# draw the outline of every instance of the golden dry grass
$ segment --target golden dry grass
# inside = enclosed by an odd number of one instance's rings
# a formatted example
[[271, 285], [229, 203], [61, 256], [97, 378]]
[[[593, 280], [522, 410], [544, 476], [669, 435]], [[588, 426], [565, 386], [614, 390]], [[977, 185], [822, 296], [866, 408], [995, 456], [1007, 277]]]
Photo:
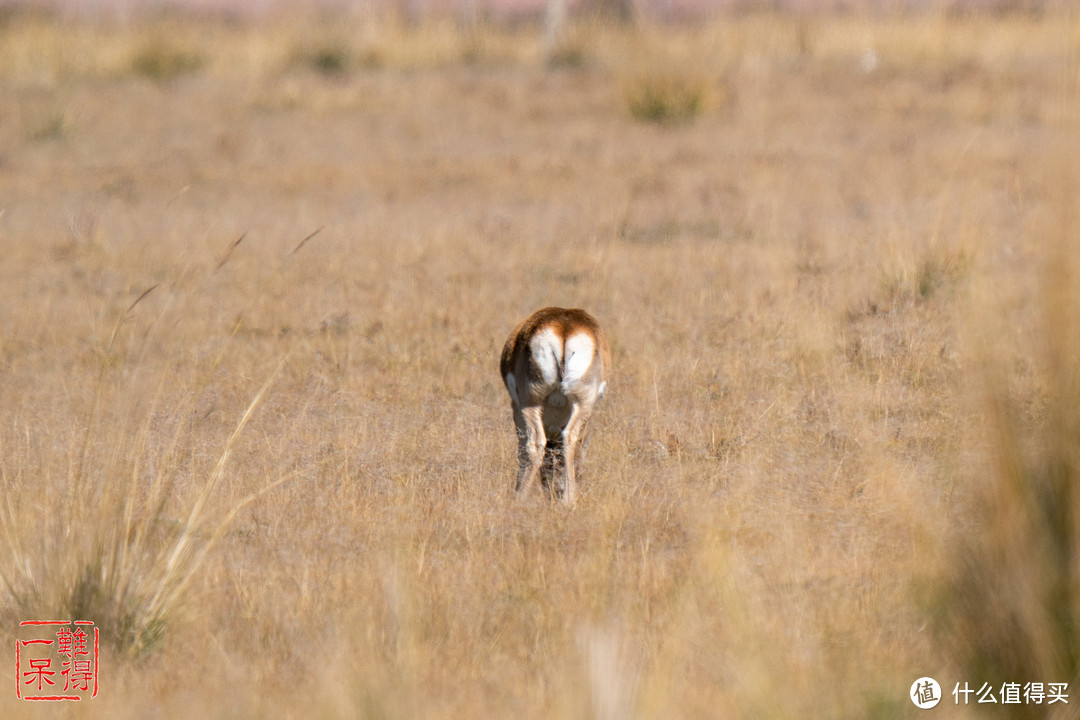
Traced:
[[[574, 28], [566, 40], [573, 63], [546, 65], [537, 29], [460, 28], [437, 20], [410, 27], [391, 18], [287, 19], [244, 25], [169, 17], [123, 25], [12, 15], [0, 30], [0, 477], [2, 513], [0, 641], [28, 614], [69, 613], [81, 579], [109, 644], [98, 698], [69, 711], [88, 717], [899, 717], [915, 713], [907, 688], [920, 675], [975, 683], [962, 645], [935, 621], [949, 591], [957, 532], [983, 540], [999, 529], [980, 497], [996, 466], [997, 416], [981, 398], [1001, 395], [1027, 438], [1047, 423], [1060, 385], [1040, 349], [1069, 319], [1045, 319], [1047, 266], [1069, 270], [1075, 181], [1079, 25], [1074, 17], [729, 17], [692, 27]], [[613, 389], [596, 416], [587, 475], [576, 511], [508, 497], [514, 470], [513, 422], [496, 370], [498, 349], [517, 319], [545, 304], [587, 307], [607, 327], [614, 353]], [[701, 108], [685, 122], [658, 125], [635, 120], [627, 94], [652, 73], [702, 85]], [[166, 561], [180, 537], [205, 555], [178, 599], [138, 642], [123, 612], [147, 607], [154, 589], [181, 577]], [[4, 690], [2, 717], [37, 717]], [[245, 408], [272, 381], [234, 443]], [[140, 589], [117, 602], [117, 577]], [[125, 519], [148, 520], [136, 543]], [[199, 495], [210, 489], [206, 512], [191, 516]]]

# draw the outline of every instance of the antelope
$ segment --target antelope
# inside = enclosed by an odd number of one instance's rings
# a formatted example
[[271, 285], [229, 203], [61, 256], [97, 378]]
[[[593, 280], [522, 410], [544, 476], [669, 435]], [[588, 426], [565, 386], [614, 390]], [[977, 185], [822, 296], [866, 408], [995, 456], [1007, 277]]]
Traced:
[[[584, 310], [549, 307], [537, 311], [518, 324], [508, 338], [501, 353], [500, 371], [511, 401], [518, 441], [518, 471], [515, 493], [522, 498], [540, 477], [543, 486], [549, 490], [561, 491], [564, 504], [569, 507], [575, 505], [578, 477], [582, 471], [588, 435], [588, 423], [595, 404], [606, 392], [610, 353], [607, 341], [597, 321]], [[552, 482], [561, 473], [561, 487]]]

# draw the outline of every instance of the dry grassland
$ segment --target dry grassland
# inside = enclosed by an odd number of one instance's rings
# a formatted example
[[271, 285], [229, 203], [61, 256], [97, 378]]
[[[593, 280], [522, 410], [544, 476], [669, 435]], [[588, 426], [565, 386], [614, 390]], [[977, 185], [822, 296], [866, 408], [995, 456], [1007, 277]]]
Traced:
[[[247, 24], [167, 17], [125, 24], [13, 14], [0, 19], [0, 638], [10, 648], [18, 620], [83, 613], [100, 624], [106, 646], [98, 698], [65, 708], [70, 717], [523, 718], [893, 718], [917, 714], [907, 688], [920, 675], [978, 684], [968, 650], [985, 631], [955, 579], [956, 549], [1018, 529], [995, 488], [1044, 456], [1050, 424], [1070, 443], [1075, 348], [1077, 93], [1080, 28], [1075, 17], [728, 17], [690, 27], [575, 27], [546, 64], [536, 28], [462, 27], [434, 20], [414, 27], [383, 17], [292, 18]], [[517, 319], [545, 304], [585, 307], [604, 323], [614, 346], [611, 392], [598, 411], [578, 509], [510, 498], [515, 444], [509, 404], [497, 374], [498, 349]], [[37, 718], [44, 712], [3, 685], [0, 717]], [[981, 707], [956, 708], [947, 694], [939, 716], [984, 717]], [[1037, 634], [1004, 638], [1005, 649], [1041, 642]]]

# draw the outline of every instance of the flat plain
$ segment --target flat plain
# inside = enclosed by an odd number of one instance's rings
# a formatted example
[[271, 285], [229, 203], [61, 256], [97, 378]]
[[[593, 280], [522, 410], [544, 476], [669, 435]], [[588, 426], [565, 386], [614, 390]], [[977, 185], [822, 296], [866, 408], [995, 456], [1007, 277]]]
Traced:
[[[1012, 466], [1001, 439], [1012, 428], [1017, 457], [1044, 458], [1074, 399], [1077, 169], [1080, 165], [1080, 22], [1071, 14], [905, 15], [742, 13], [681, 25], [578, 23], [547, 53], [539, 26], [359, 15], [235, 20], [168, 15], [122, 20], [13, 12], [0, 17], [0, 638], [10, 648], [20, 620], [85, 614], [103, 633], [99, 696], [64, 708], [74, 717], [519, 718], [894, 718], [917, 714], [908, 687], [924, 674], [942, 681], [947, 716], [982, 717], [981, 708], [953, 704], [953, 682], [980, 683], [977, 642], [955, 568], [1010, 523], [1006, 501], [987, 511]], [[519, 319], [545, 304], [586, 308], [605, 325], [614, 353], [609, 395], [598, 408], [578, 508], [512, 497], [515, 442], [510, 407], [497, 370], [501, 342]], [[40, 717], [6, 682], [0, 698], [3, 718]]]

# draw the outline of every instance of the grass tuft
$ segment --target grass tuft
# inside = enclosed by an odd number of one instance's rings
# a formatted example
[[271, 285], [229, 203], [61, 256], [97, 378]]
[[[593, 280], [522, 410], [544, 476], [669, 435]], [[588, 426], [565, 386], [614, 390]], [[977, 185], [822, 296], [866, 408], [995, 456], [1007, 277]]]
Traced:
[[565, 39], [551, 49], [547, 56], [547, 68], [554, 70], [582, 70], [589, 66], [593, 59], [591, 54], [583, 42], [570, 39]]
[[63, 140], [69, 137], [72, 131], [73, 125], [71, 118], [67, 110], [63, 109], [55, 109], [36, 120], [28, 129], [26, 133], [27, 139], [33, 141]]
[[882, 270], [881, 281], [881, 288], [887, 304], [894, 306], [924, 302], [947, 291], [963, 281], [968, 274], [972, 263], [971, 255], [962, 249], [932, 248], [925, 252], [917, 260], [905, 262], [894, 259], [888, 268]]
[[[109, 370], [121, 317], [99, 358], [99, 384], [92, 414], [66, 486], [67, 498], [42, 497], [52, 508], [62, 508], [41, 524], [45, 531], [44, 541], [29, 547], [18, 531], [26, 521], [25, 514], [15, 512], [11, 486], [0, 487], [0, 515], [4, 531], [0, 536], [0, 552], [11, 560], [8, 571], [0, 562], [0, 586], [7, 598], [8, 611], [23, 617], [91, 618], [102, 631], [106, 643], [124, 655], [137, 658], [153, 650], [164, 636], [171, 619], [182, 603], [184, 592], [213, 547], [239, 511], [264, 492], [283, 483], [287, 477], [220, 510], [212, 511], [211, 501], [222, 482], [233, 447], [287, 359], [282, 360], [251, 401], [226, 441], [211, 473], [202, 481], [193, 500], [177, 521], [169, 509], [182, 464], [177, 454], [190, 408], [179, 407], [171, 419], [174, 429], [171, 439], [158, 453], [151, 450], [151, 417], [132, 438], [122, 427], [119, 437], [103, 437], [100, 407], [104, 378]], [[103, 467], [90, 458], [91, 449], [105, 445], [116, 449]], [[153, 290], [152, 286], [128, 307], [126, 315]]]
[[709, 94], [707, 83], [700, 75], [690, 72], [680, 72], [668, 70], [643, 72], [625, 81], [623, 85], [623, 95], [631, 116], [640, 121], [658, 124], [679, 124], [688, 123], [698, 118], [704, 112]]
[[201, 54], [190, 48], [181, 46], [171, 42], [150, 41], [136, 49], [130, 63], [131, 71], [137, 75], [158, 82], [166, 82], [182, 76], [195, 73], [203, 68], [207, 59]]
[[332, 77], [345, 75], [357, 65], [357, 61], [350, 46], [342, 42], [328, 42], [312, 46], [305, 46], [295, 50], [292, 59], [292, 64], [298, 67], [311, 69], [322, 75]]

